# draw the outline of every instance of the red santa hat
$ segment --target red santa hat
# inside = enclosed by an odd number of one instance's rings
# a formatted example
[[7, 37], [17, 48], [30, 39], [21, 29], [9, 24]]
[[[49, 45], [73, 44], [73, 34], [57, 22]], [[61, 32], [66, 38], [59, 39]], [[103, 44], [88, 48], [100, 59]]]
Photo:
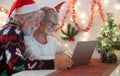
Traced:
[[55, 9], [59, 14], [59, 11], [61, 7], [65, 2], [64, 0], [63, 2], [61, 2], [58, 4], [53, 8], [48, 8], [43, 11], [46, 12], [49, 10], [51, 10]]
[[55, 8], [58, 13], [61, 7], [65, 2], [64, 0], [63, 2], [61, 2], [54, 7]]
[[40, 9], [40, 8], [37, 3], [36, 4], [34, 0], [16, 0], [12, 5], [9, 12], [8, 16], [10, 17], [10, 16], [14, 11], [14, 14], [24, 14], [36, 11]]

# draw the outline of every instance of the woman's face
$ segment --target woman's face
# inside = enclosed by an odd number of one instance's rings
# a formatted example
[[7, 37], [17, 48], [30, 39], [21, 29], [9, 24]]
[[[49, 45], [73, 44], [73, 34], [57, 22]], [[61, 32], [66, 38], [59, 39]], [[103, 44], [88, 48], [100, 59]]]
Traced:
[[52, 14], [45, 19], [46, 20], [41, 22], [39, 27], [35, 30], [34, 35], [37, 34], [49, 35], [52, 34], [52, 33], [55, 29], [58, 23], [58, 19], [55, 13]]
[[57, 20], [56, 16], [51, 16], [51, 18], [47, 20], [47, 25], [45, 29], [46, 36], [47, 35], [48, 35], [52, 34], [58, 24], [58, 20]]

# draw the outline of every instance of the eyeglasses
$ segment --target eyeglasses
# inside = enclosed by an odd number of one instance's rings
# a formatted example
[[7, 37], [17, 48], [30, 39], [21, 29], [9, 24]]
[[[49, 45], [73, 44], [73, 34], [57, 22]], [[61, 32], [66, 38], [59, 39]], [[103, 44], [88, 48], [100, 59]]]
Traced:
[[54, 21], [47, 21], [49, 22], [49, 26], [54, 29], [55, 29], [58, 24], [53, 22]]
[[59, 24], [52, 22], [54, 21], [49, 21], [50, 25], [56, 26], [57, 25]]

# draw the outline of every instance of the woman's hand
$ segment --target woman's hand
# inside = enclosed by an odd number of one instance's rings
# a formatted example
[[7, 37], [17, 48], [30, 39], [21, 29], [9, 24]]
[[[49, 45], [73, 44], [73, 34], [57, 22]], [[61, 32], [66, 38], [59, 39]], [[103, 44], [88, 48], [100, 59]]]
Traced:
[[57, 69], [67, 69], [72, 67], [73, 61], [70, 59], [69, 55], [65, 54], [59, 54], [61, 55], [57, 55], [54, 60], [54, 68]]

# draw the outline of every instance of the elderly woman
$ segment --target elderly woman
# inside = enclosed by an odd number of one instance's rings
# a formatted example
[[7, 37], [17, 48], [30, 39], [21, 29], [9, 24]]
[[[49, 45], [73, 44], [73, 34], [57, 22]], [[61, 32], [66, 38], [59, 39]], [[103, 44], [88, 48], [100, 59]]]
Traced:
[[[13, 4], [10, 10], [9, 17], [10, 17], [10, 21], [3, 26], [0, 30], [0, 76], [11, 76], [13, 73], [25, 70], [29, 70], [46, 69], [65, 69], [71, 67], [72, 61], [65, 55], [55, 57], [55, 59], [44, 60], [38, 59], [25, 58], [24, 55], [24, 53], [26, 49], [24, 45], [24, 36], [33, 36], [35, 32], [35, 31], [40, 25], [41, 12], [39, 8], [36, 3], [32, 0], [16, 0]], [[61, 62], [62, 59], [65, 63]], [[14, 14], [12, 13], [14, 10]], [[42, 51], [44, 51], [43, 49]]]
[[54, 59], [57, 54], [57, 56], [61, 55], [59, 56], [63, 55], [68, 56], [69, 59], [71, 56], [71, 51], [60, 43], [56, 38], [51, 35], [51, 34], [54, 30], [56, 27], [58, 23], [58, 12], [52, 8], [48, 7], [43, 7], [42, 9], [41, 7], [42, 13], [43, 11], [41, 18], [40, 25], [35, 31], [32, 37], [30, 34], [29, 36], [25, 36], [25, 38], [24, 36], [26, 49], [25, 54], [25, 56], [29, 58], [40, 59]]

